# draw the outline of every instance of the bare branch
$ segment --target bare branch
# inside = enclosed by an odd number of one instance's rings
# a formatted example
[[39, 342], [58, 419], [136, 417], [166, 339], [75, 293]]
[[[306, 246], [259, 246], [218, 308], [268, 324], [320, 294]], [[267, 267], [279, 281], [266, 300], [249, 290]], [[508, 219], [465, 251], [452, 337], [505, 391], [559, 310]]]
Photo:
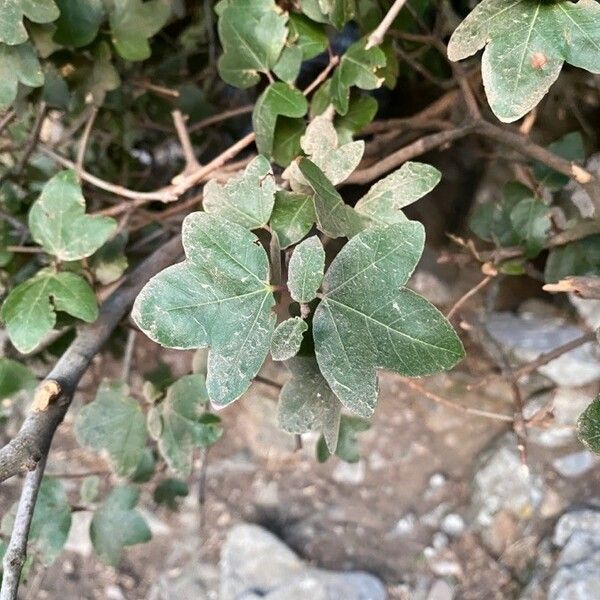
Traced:
[[369, 36], [367, 41], [366, 48], [367, 49], [377, 46], [382, 42], [385, 35], [407, 0], [395, 0], [393, 5], [377, 27]]
[[183, 177], [187, 174], [191, 173], [201, 168], [200, 164], [196, 158], [184, 115], [178, 109], [171, 112], [172, 116], [182, 149], [186, 165], [184, 170], [181, 176]]
[[45, 382], [54, 381], [58, 383], [63, 394], [43, 411], [29, 413], [15, 438], [0, 450], [0, 482], [24, 470], [33, 470], [45, 454], [49, 447], [55, 431], [67, 412], [73, 395], [80, 380], [93, 358], [100, 350], [126, 313], [137, 295], [149, 278], [176, 260], [182, 253], [180, 239], [178, 235], [156, 251], [136, 268], [126, 280], [106, 301], [101, 308], [98, 320], [91, 325], [82, 327], [75, 339], [46, 378]]
[[82, 172], [87, 148], [91, 132], [98, 113], [98, 109], [96, 106], [92, 106], [89, 116], [86, 123], [85, 128], [80, 141], [78, 149], [76, 164], [78, 176], [82, 176], [79, 174]]

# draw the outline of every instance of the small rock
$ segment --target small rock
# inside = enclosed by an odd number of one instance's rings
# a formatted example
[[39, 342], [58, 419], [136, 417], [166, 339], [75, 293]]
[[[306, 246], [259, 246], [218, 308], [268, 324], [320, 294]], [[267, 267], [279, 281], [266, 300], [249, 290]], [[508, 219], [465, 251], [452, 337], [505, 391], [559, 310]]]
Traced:
[[356, 463], [347, 463], [340, 460], [333, 473], [333, 479], [337, 482], [352, 485], [359, 485], [364, 481], [366, 469], [364, 460], [361, 460]]
[[445, 534], [441, 532], [436, 532], [432, 538], [432, 545], [435, 550], [440, 550], [448, 546], [449, 540]]
[[590, 452], [586, 450], [583, 451], [569, 454], [553, 460], [552, 465], [557, 472], [564, 477], [571, 478], [579, 477], [591, 469], [596, 464], [597, 458]]
[[[561, 318], [555, 317], [537, 316], [531, 313], [517, 315], [507, 312], [490, 314], [485, 323], [488, 332], [503, 349], [518, 362], [529, 362], [548, 352], [585, 334], [584, 329]], [[539, 372], [551, 379], [559, 386], [575, 386], [584, 385], [600, 379], [600, 360], [597, 353], [597, 344], [589, 343], [567, 353], [539, 368]]]
[[555, 527], [553, 538], [553, 542], [556, 546], [563, 547], [571, 536], [576, 532], [593, 533], [600, 539], [600, 511], [592, 510], [578, 510], [565, 513], [558, 521]]
[[437, 549], [430, 547], [426, 547], [423, 552], [429, 567], [434, 574], [441, 577], [447, 577], [449, 576], [458, 577], [462, 576], [463, 572], [462, 568], [455, 554], [447, 548]]
[[398, 521], [392, 531], [392, 535], [402, 536], [406, 536], [411, 534], [414, 530], [417, 523], [417, 519], [414, 513], [408, 513]]
[[458, 514], [454, 513], [450, 513], [443, 518], [441, 524], [442, 531], [448, 535], [452, 537], [459, 537], [464, 532], [465, 528], [465, 524], [463, 518]]
[[85, 557], [90, 556], [93, 550], [89, 532], [91, 521], [94, 513], [90, 511], [76, 511], [72, 513], [70, 531], [65, 546], [65, 550], [73, 552]]
[[429, 487], [432, 489], [438, 489], [444, 486], [446, 482], [446, 478], [444, 474], [440, 473], [434, 473], [429, 480]]
[[454, 590], [446, 581], [442, 579], [437, 579], [433, 584], [428, 593], [427, 600], [453, 600], [454, 596]]

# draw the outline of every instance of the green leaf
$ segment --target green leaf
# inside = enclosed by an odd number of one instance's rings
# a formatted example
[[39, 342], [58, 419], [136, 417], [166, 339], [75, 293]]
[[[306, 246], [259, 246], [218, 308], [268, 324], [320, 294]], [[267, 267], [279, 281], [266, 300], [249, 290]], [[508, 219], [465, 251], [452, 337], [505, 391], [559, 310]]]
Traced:
[[111, 382], [105, 379], [101, 384], [94, 401], [81, 408], [75, 424], [75, 435], [80, 444], [98, 451], [103, 450], [110, 456], [112, 467], [116, 474], [123, 476], [128, 476], [134, 473], [141, 459], [146, 443], [147, 435], [144, 415], [138, 402], [128, 396], [129, 391], [126, 385], [120, 382]]
[[260, 81], [260, 73], [267, 74], [276, 64], [283, 49], [288, 35], [287, 25], [287, 13], [282, 12], [273, 0], [231, 0], [225, 6], [219, 17], [218, 28], [219, 35], [224, 52], [218, 63], [219, 74], [226, 83], [241, 88], [251, 87]]
[[417, 201], [436, 187], [441, 179], [441, 173], [430, 165], [412, 162], [407, 162], [399, 169], [382, 179], [372, 186], [366, 195], [356, 203], [356, 211], [367, 218], [374, 224], [388, 224], [406, 221], [406, 217], [401, 209]]
[[137, 298], [133, 311], [133, 317], [138, 326], [152, 339], [165, 346], [185, 349], [211, 347], [208, 362], [207, 390], [211, 401], [218, 406], [224, 406], [232, 402], [245, 392], [266, 358], [275, 324], [275, 316], [271, 310], [275, 303], [269, 281], [269, 265], [266, 253], [253, 234], [241, 226], [216, 216], [199, 212], [189, 215], [184, 221], [182, 239], [187, 258], [184, 262], [166, 269], [150, 280]]
[[552, 224], [549, 213], [549, 207], [540, 200], [532, 196], [519, 202], [513, 209], [510, 214], [511, 222], [514, 228], [520, 235], [521, 239], [520, 243], [525, 246], [525, 256], [528, 258], [535, 258], [543, 249], [551, 228]]
[[273, 67], [273, 71], [278, 78], [289, 84], [293, 84], [298, 76], [301, 68], [302, 58], [302, 50], [297, 46], [286, 46], [282, 52], [278, 61]]
[[137, 466], [135, 472], [130, 476], [130, 480], [135, 483], [144, 483], [149, 481], [155, 473], [156, 463], [153, 451], [149, 448], [145, 448], [140, 461]]
[[515, 122], [536, 106], [559, 76], [564, 62], [600, 74], [600, 4], [594, 0], [581, 0], [575, 3], [565, 0], [482, 0], [453, 34], [448, 45], [448, 55], [451, 60], [456, 61], [469, 57], [485, 46], [482, 62], [483, 81], [491, 108], [497, 117], [504, 122]]
[[124, 252], [128, 237], [125, 231], [118, 234], [112, 239], [105, 243], [98, 251], [94, 253], [89, 262], [89, 265], [96, 279], [103, 285], [108, 285], [118, 280], [126, 270], [128, 266], [128, 262]]
[[320, 240], [317, 236], [312, 236], [301, 243], [295, 248], [289, 263], [288, 274], [288, 286], [292, 299], [300, 303], [310, 303], [316, 296], [323, 279], [325, 260], [325, 252], [322, 244]]
[[581, 441], [588, 449], [597, 454], [600, 454], [600, 395], [598, 395], [580, 416], [577, 423], [578, 429], [578, 436]]
[[67, 539], [71, 524], [71, 510], [65, 490], [60, 480], [49, 477], [44, 477], [40, 486], [30, 527], [29, 538], [34, 541], [37, 549], [41, 553], [44, 564], [51, 564], [59, 555]]
[[158, 443], [159, 450], [171, 470], [184, 477], [190, 476], [194, 449], [208, 446], [214, 443], [222, 434], [222, 429], [210, 419], [206, 422], [204, 409], [208, 401], [204, 375], [192, 374], [181, 378], [170, 387], [164, 400], [156, 406], [152, 408], [148, 415], [149, 430], [152, 436]]
[[272, 153], [273, 159], [277, 164], [283, 167], [287, 167], [301, 152], [300, 140], [305, 131], [305, 123], [303, 118], [293, 119], [285, 117], [279, 117], [277, 121], [274, 136]]
[[349, 109], [350, 87], [355, 86], [364, 90], [370, 90], [380, 88], [384, 82], [384, 78], [379, 75], [378, 71], [386, 65], [385, 53], [379, 47], [365, 48], [367, 41], [363, 39], [350, 46], [341, 59], [332, 77], [331, 90], [333, 104], [339, 114], [345, 115]]
[[[574, 162], [579, 162], [584, 160], [586, 155], [583, 138], [580, 132], [576, 131], [563, 136], [548, 146], [549, 151], [567, 160]], [[569, 183], [570, 179], [569, 177], [552, 169], [546, 165], [535, 161], [534, 166], [534, 174], [539, 183], [552, 191], [558, 191]]]
[[290, 41], [298, 46], [301, 50], [303, 60], [310, 60], [325, 51], [328, 45], [328, 38], [323, 26], [315, 22], [300, 14], [291, 13], [289, 19]]
[[[342, 415], [339, 428], [339, 438], [335, 454], [342, 460], [349, 463], [357, 463], [360, 459], [360, 449], [359, 445], [358, 434], [367, 430], [370, 428], [370, 423], [367, 421], [358, 417]], [[317, 457], [320, 462], [325, 462], [331, 455], [330, 450], [325, 443], [324, 436], [318, 440], [317, 449]]]
[[16, 46], [9, 46], [0, 43], [0, 110], [5, 110], [12, 104], [16, 97], [19, 83], [33, 88], [42, 86], [44, 82], [44, 76], [37, 56], [31, 44], [27, 43]]
[[61, 311], [88, 322], [94, 322], [98, 314], [95, 294], [87, 282], [80, 276], [70, 272], [57, 273], [49, 269], [43, 269], [34, 276], [13, 289], [3, 303], [0, 315], [6, 326], [9, 337], [16, 348], [23, 353], [31, 352], [53, 328], [56, 322], [56, 311]]
[[272, 212], [275, 200], [276, 185], [269, 161], [263, 156], [258, 155], [246, 168], [244, 172], [232, 178], [223, 186], [214, 180], [209, 181], [204, 189], [203, 206], [206, 212], [220, 216], [249, 229], [254, 229], [264, 226], [268, 222]]
[[302, 13], [310, 19], [318, 23], [329, 23], [328, 14], [322, 9], [321, 5], [320, 0], [300, 0]]
[[127, 60], [136, 61], [144, 60], [150, 57], [151, 51], [148, 39], [156, 34], [166, 23], [170, 15], [170, 4], [164, 0], [152, 0], [144, 2], [140, 0], [114, 0], [109, 15], [113, 43], [118, 53]]
[[120, 86], [121, 82], [118, 72], [111, 61], [112, 57], [110, 46], [106, 42], [102, 42], [95, 45], [92, 51], [93, 62], [88, 73], [83, 82], [82, 88], [85, 98], [90, 97], [96, 106], [102, 105], [108, 92], [115, 90]]
[[16, 361], [6, 358], [0, 358], [0, 402], [8, 399], [12, 399], [23, 391], [31, 391], [37, 386], [37, 380], [31, 371], [24, 365]]
[[368, 95], [354, 96], [350, 100], [348, 110], [346, 114], [337, 118], [335, 124], [339, 139], [343, 139], [348, 144], [352, 137], [364, 129], [374, 118], [378, 109], [378, 104], [376, 99]]
[[60, 15], [56, 23], [56, 31], [54, 35], [54, 40], [60, 44], [78, 48], [90, 44], [96, 37], [98, 33], [100, 25], [104, 19], [105, 14], [102, 0], [55, 0], [60, 10]]
[[73, 261], [90, 256], [105, 243], [118, 225], [114, 219], [101, 216], [90, 216], [85, 213], [85, 202], [75, 170], [66, 170], [57, 174], [45, 184], [41, 195], [33, 204], [29, 213], [29, 226], [33, 239], [43, 247], [45, 251], [63, 261]]
[[301, 159], [298, 164], [301, 173], [314, 191], [314, 200], [316, 216], [319, 229], [331, 238], [344, 237], [352, 237], [364, 228], [361, 218], [353, 208], [345, 204], [341, 196], [319, 168], [308, 159]]
[[27, 31], [23, 23], [25, 17], [31, 21], [37, 23], [48, 23], [54, 21], [59, 15], [59, 10], [53, 0], [0, 0], [0, 42], [12, 46], [21, 44], [28, 39]]
[[322, 7], [326, 9], [330, 22], [340, 31], [344, 26], [347, 23], [355, 17], [357, 11], [356, 6], [356, 0], [319, 0]]
[[275, 198], [275, 204], [271, 218], [270, 225], [273, 231], [277, 234], [281, 248], [284, 249], [298, 242], [307, 235], [315, 221], [316, 217], [313, 200], [311, 196], [304, 194], [285, 191], [277, 191]]
[[256, 144], [260, 153], [270, 155], [273, 149], [274, 137], [278, 116], [297, 118], [303, 117], [307, 113], [308, 104], [303, 94], [298, 90], [283, 82], [276, 82], [270, 84], [256, 101], [252, 116], [253, 127], [256, 134]]
[[113, 566], [118, 564], [124, 547], [149, 541], [152, 536], [151, 532], [143, 517], [134, 509], [139, 497], [139, 493], [133, 486], [118, 486], [113, 489], [105, 502], [94, 514], [90, 527], [90, 537], [95, 550], [102, 560]]
[[[338, 140], [338, 135], [332, 123], [328, 118], [321, 116], [314, 119], [310, 122], [301, 141], [301, 147], [310, 159], [324, 174], [327, 179], [335, 186], [346, 180], [359, 164], [364, 152], [364, 141], [350, 142], [340, 146]], [[292, 163], [288, 169], [284, 172], [283, 177], [290, 181], [290, 185], [294, 191], [301, 192], [310, 191], [310, 186], [300, 171], [297, 163]]]
[[322, 431], [328, 448], [334, 453], [338, 443], [338, 437], [341, 413], [341, 404], [321, 374], [314, 357], [302, 357], [298, 356], [286, 363], [292, 374], [292, 378], [284, 385], [280, 393], [278, 408], [278, 423], [283, 430], [293, 434], [302, 434], [317, 430]]
[[271, 343], [271, 354], [274, 361], [284, 361], [290, 359], [296, 355], [300, 349], [302, 342], [304, 333], [308, 330], [308, 326], [302, 318], [298, 317], [294, 317], [286, 320], [279, 324], [274, 332]]
[[153, 494], [153, 498], [157, 505], [165, 504], [170, 510], [174, 510], [178, 509], [177, 500], [178, 497], [186, 497], [189, 493], [189, 488], [186, 482], [178, 479], [168, 478], [159, 483], [155, 489]]
[[98, 496], [99, 492], [100, 484], [100, 478], [95, 475], [84, 478], [81, 483], [79, 493], [81, 500], [82, 504], [90, 504], [94, 502]]
[[377, 399], [377, 369], [384, 368], [406, 376], [421, 376], [450, 368], [463, 358], [464, 351], [460, 340], [450, 325], [437, 309], [422, 297], [403, 287], [419, 261], [424, 245], [424, 229], [420, 223], [410, 221], [366, 230], [350, 240], [333, 261], [327, 272], [323, 286], [324, 296], [316, 310], [313, 321], [313, 334], [318, 364], [323, 375], [340, 400], [349, 410], [366, 417], [372, 415]]
[[545, 268], [544, 276], [546, 283], [555, 283], [568, 276], [600, 276], [600, 235], [593, 235], [581, 240], [574, 241], [564, 246], [558, 247], [551, 250], [548, 257]]

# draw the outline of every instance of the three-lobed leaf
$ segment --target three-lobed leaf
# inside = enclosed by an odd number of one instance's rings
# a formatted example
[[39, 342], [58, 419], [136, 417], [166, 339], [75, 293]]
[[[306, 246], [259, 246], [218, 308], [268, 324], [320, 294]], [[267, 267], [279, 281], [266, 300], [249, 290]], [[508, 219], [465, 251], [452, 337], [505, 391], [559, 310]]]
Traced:
[[124, 547], [149, 541], [152, 536], [151, 532], [146, 522], [139, 512], [134, 509], [140, 496], [138, 490], [131, 486], [118, 486], [113, 489], [104, 503], [94, 513], [90, 527], [90, 537], [95, 550], [102, 560], [113, 566], [118, 564]]
[[6, 325], [7, 332], [13, 344], [20, 352], [25, 353], [33, 351], [43, 338], [53, 329], [56, 322], [56, 312], [61, 311], [87, 322], [93, 322], [97, 318], [98, 312], [95, 294], [87, 282], [80, 276], [70, 272], [55, 272], [50, 269], [43, 269], [34, 276], [13, 289], [5, 300], [0, 311], [0, 316]]
[[96, 37], [105, 15], [103, 0], [55, 0], [60, 11], [60, 15], [55, 23], [56, 27], [53, 39], [60, 44], [77, 48], [90, 44]]
[[275, 201], [276, 186], [269, 161], [263, 156], [258, 156], [246, 167], [245, 171], [229, 180], [224, 186], [213, 180], [209, 181], [204, 189], [203, 200], [203, 206], [207, 213], [218, 215], [249, 229], [254, 229], [264, 226], [269, 221]]
[[266, 358], [275, 324], [275, 316], [271, 310], [275, 303], [269, 280], [269, 265], [266, 253], [253, 234], [241, 226], [214, 215], [198, 212], [188, 216], [183, 223], [182, 239], [187, 258], [185, 262], [169, 267], [150, 280], [136, 300], [133, 311], [133, 317], [138, 326], [152, 339], [164, 346], [187, 349], [209, 347], [207, 387], [209, 398], [216, 406], [224, 406], [234, 401], [245, 392]]
[[406, 376], [420, 376], [450, 368], [463, 358], [464, 351], [459, 338], [441, 313], [425, 299], [404, 287], [417, 264], [424, 248], [424, 231], [421, 224], [410, 221], [365, 230], [348, 242], [329, 267], [323, 285], [323, 297], [315, 313], [313, 321], [313, 334], [317, 359], [321, 372], [338, 398], [350, 410], [366, 418], [373, 413], [378, 394], [377, 369], [384, 368]]
[[300, 91], [284, 82], [274, 82], [267, 87], [256, 102], [252, 115], [252, 122], [256, 137], [256, 144], [260, 153], [270, 155], [273, 149], [275, 131], [278, 117], [281, 116], [293, 118], [303, 117], [308, 112], [308, 104], [305, 97]]
[[482, 62], [483, 80], [491, 109], [502, 122], [512, 122], [522, 117], [536, 106], [559, 76], [564, 62], [600, 74], [600, 4], [594, 0], [580, 0], [576, 3], [565, 0], [482, 0], [454, 32], [448, 46], [448, 55], [451, 60], [456, 61], [469, 57], [485, 46]]
[[0, 43], [0, 111], [8, 108], [16, 98], [19, 83], [34, 88], [42, 86], [44, 82], [44, 76], [36, 53], [31, 44], [27, 42], [16, 46], [10, 46]]
[[159, 450], [171, 470], [184, 477], [191, 473], [193, 454], [194, 449], [209, 446], [217, 440], [222, 433], [218, 418], [205, 412], [208, 399], [204, 375], [192, 374], [181, 378], [169, 388], [163, 401], [152, 408], [148, 415], [148, 424], [151, 435], [158, 443]]
[[315, 209], [312, 197], [307, 194], [291, 192], [284, 190], [279, 190], [275, 196], [275, 203], [270, 222], [270, 227], [277, 235], [281, 248], [284, 249], [298, 242], [308, 234], [316, 219]]
[[63, 261], [71, 261], [88, 257], [104, 244], [115, 230], [117, 225], [115, 220], [108, 217], [86, 215], [85, 210], [85, 202], [75, 170], [65, 170], [52, 177], [45, 185], [40, 196], [33, 204], [29, 213], [29, 226], [33, 239], [43, 247], [45, 251]]
[[406, 217], [401, 209], [417, 201], [436, 187], [441, 179], [441, 173], [433, 167], [424, 163], [407, 162], [399, 169], [382, 179], [372, 186], [365, 196], [358, 201], [355, 208], [358, 213], [365, 216], [374, 225], [389, 224], [406, 221]]
[[75, 426], [75, 435], [80, 444], [98, 450], [104, 450], [110, 457], [113, 468], [116, 474], [123, 476], [131, 475], [136, 469], [141, 459], [146, 444], [147, 436], [146, 425], [144, 415], [138, 402], [128, 396], [129, 391], [126, 385], [120, 382], [112, 382], [105, 380], [101, 385], [94, 400], [82, 408], [77, 418]]
[[287, 14], [282, 12], [273, 0], [231, 0], [224, 4], [219, 16], [218, 31], [223, 49], [223, 53], [218, 62], [219, 74], [226, 83], [241, 88], [247, 88], [259, 83], [260, 73], [267, 74], [275, 66], [284, 47], [288, 33], [286, 25], [288, 18]]

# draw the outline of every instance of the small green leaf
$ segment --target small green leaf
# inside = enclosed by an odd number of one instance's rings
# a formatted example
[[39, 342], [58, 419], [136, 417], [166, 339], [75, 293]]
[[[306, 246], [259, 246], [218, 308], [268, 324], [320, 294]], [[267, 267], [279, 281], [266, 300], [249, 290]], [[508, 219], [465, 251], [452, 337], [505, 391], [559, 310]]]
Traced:
[[314, 204], [311, 196], [304, 194], [285, 191], [277, 191], [275, 198], [275, 204], [271, 218], [270, 225], [273, 231], [277, 234], [281, 248], [284, 249], [296, 243], [306, 236], [312, 227], [316, 219]]
[[127, 232], [117, 234], [113, 239], [108, 241], [92, 255], [89, 265], [96, 279], [103, 285], [108, 285], [118, 280], [126, 270], [128, 266], [128, 262], [124, 252], [127, 241]]
[[515, 122], [536, 106], [559, 76], [564, 62], [600, 74], [600, 4], [594, 0], [580, 0], [576, 3], [565, 0], [482, 0], [454, 32], [448, 46], [448, 55], [451, 60], [456, 61], [469, 57], [485, 46], [482, 62], [483, 81], [491, 108], [502, 122]]
[[337, 118], [335, 124], [339, 139], [349, 144], [352, 137], [363, 130], [366, 126], [372, 122], [378, 110], [378, 103], [376, 99], [369, 95], [353, 96], [349, 103], [349, 108], [346, 114]]
[[301, 159], [298, 164], [301, 173], [314, 191], [315, 212], [319, 229], [331, 238], [344, 237], [352, 237], [364, 228], [361, 218], [353, 208], [345, 204], [341, 196], [319, 168], [308, 159]]
[[437, 186], [441, 178], [441, 173], [432, 166], [420, 163], [407, 162], [399, 169], [377, 182], [364, 197], [360, 199], [356, 205], [356, 211], [366, 217], [374, 224], [388, 224], [406, 221], [406, 217], [401, 209], [417, 201]]
[[102, 0], [55, 0], [60, 10], [60, 15], [56, 23], [56, 31], [54, 35], [54, 40], [60, 44], [67, 46], [72, 46], [78, 48], [90, 44], [96, 37], [98, 33], [100, 25], [105, 18], [104, 6]]
[[288, 276], [288, 286], [292, 299], [300, 303], [310, 303], [316, 296], [323, 279], [325, 260], [325, 252], [322, 244], [320, 240], [316, 235], [305, 240], [295, 248], [289, 263]]
[[279, 324], [275, 330], [272, 338], [271, 347], [271, 354], [274, 361], [284, 361], [290, 359], [296, 355], [300, 349], [302, 342], [304, 333], [308, 330], [308, 326], [302, 318], [298, 317], [294, 317], [286, 320]]
[[283, 430], [295, 434], [301, 434], [316, 430], [322, 431], [328, 448], [334, 453], [338, 443], [338, 436], [341, 413], [341, 404], [321, 374], [314, 358], [298, 356], [286, 363], [292, 374], [292, 378], [284, 385], [280, 393], [278, 409], [278, 423]]
[[318, 364], [323, 375], [344, 406], [361, 416], [367, 417], [372, 414], [377, 400], [377, 369], [384, 368], [406, 376], [421, 376], [450, 368], [463, 358], [464, 351], [460, 340], [446, 319], [425, 299], [404, 287], [418, 262], [424, 247], [424, 229], [420, 223], [409, 221], [365, 230], [348, 242], [333, 261], [326, 274], [323, 287], [324, 295], [315, 313], [313, 321], [313, 334]]
[[297, 118], [303, 117], [308, 112], [308, 104], [303, 94], [298, 90], [283, 82], [276, 82], [270, 84], [256, 101], [252, 116], [253, 127], [256, 134], [256, 144], [260, 153], [270, 155], [272, 151], [277, 120], [278, 116]]
[[[370, 428], [370, 423], [362, 418], [352, 416], [342, 415], [339, 428], [339, 438], [335, 454], [342, 460], [349, 463], [357, 463], [360, 459], [360, 450], [358, 436], [359, 433], [366, 431]], [[318, 441], [317, 448], [317, 457], [320, 462], [325, 462], [331, 455], [323, 437]]]
[[127, 476], [134, 473], [141, 459], [146, 443], [147, 435], [144, 415], [138, 402], [128, 396], [129, 391], [126, 385], [122, 383], [105, 380], [101, 384], [94, 401], [83, 407], [77, 418], [75, 426], [75, 434], [79, 443], [98, 451], [103, 450], [107, 452], [110, 457], [113, 469], [117, 475]]
[[303, 118], [293, 119], [285, 117], [279, 117], [277, 121], [274, 136], [272, 153], [273, 159], [277, 164], [283, 167], [287, 167], [301, 152], [300, 140], [305, 131], [305, 123]]
[[[327, 179], [335, 186], [346, 180], [359, 164], [364, 152], [364, 140], [352, 142], [339, 146], [337, 132], [329, 119], [325, 117], [316, 117], [309, 124], [304, 135], [301, 140], [301, 147], [310, 159], [324, 174]], [[284, 172], [283, 177], [289, 180], [293, 190], [299, 192], [310, 192], [310, 186], [300, 171], [297, 163], [292, 163], [288, 169]]]
[[81, 483], [79, 492], [82, 504], [90, 504], [94, 502], [98, 496], [99, 492], [100, 482], [100, 478], [95, 475], [84, 478]]
[[190, 476], [194, 449], [208, 446], [214, 443], [222, 434], [222, 430], [216, 423], [203, 421], [204, 410], [208, 400], [204, 376], [197, 374], [192, 374], [181, 378], [170, 387], [164, 400], [150, 410], [148, 415], [149, 429], [153, 438], [157, 440], [159, 450], [171, 470], [184, 477]]
[[139, 497], [139, 493], [133, 486], [118, 486], [113, 489], [105, 502], [94, 514], [90, 527], [90, 535], [94, 549], [102, 560], [113, 566], [118, 564], [124, 547], [149, 541], [152, 536], [151, 532], [143, 517], [134, 509]]
[[155, 489], [153, 494], [153, 498], [157, 505], [165, 504], [170, 510], [177, 510], [178, 506], [177, 501], [177, 497], [186, 497], [189, 493], [189, 488], [186, 482], [178, 479], [168, 478], [159, 483]]
[[568, 276], [600, 276], [600, 235], [593, 235], [581, 240], [575, 241], [563, 246], [551, 249], [545, 267], [544, 278], [547, 283], [555, 283]]
[[510, 214], [511, 222], [515, 230], [520, 234], [521, 242], [525, 248], [525, 254], [527, 258], [535, 258], [542, 250], [550, 232], [552, 223], [549, 214], [549, 207], [540, 200], [534, 197], [529, 197], [519, 202], [512, 210]]
[[226, 83], [241, 88], [247, 88], [257, 84], [260, 80], [260, 73], [267, 74], [276, 64], [283, 49], [288, 35], [286, 24], [288, 18], [287, 13], [283, 13], [273, 0], [232, 0], [225, 4], [219, 18], [218, 27], [219, 35], [224, 52], [218, 63], [219, 74]]
[[357, 0], [320, 0], [321, 6], [326, 9], [330, 21], [339, 31], [351, 20], [356, 16], [357, 11], [356, 4]]
[[310, 60], [325, 51], [328, 45], [328, 38], [323, 26], [315, 22], [300, 14], [290, 13], [289, 20], [290, 40], [298, 46], [301, 50], [303, 60]]
[[15, 347], [22, 353], [31, 352], [53, 328], [56, 322], [56, 311], [61, 311], [88, 322], [94, 322], [98, 314], [95, 294], [87, 282], [80, 276], [70, 272], [56, 273], [50, 269], [43, 269], [33, 277], [14, 288], [4, 302], [0, 311], [0, 316], [6, 325], [8, 334]]
[[275, 200], [275, 193], [277, 188], [269, 162], [265, 157], [259, 155], [248, 165], [243, 173], [232, 178], [223, 186], [214, 180], [209, 181], [204, 189], [203, 206], [207, 213], [215, 214], [249, 229], [256, 229], [265, 225], [271, 216]]
[[62, 483], [57, 479], [49, 477], [44, 477], [39, 489], [29, 534], [29, 538], [35, 542], [36, 549], [40, 552], [44, 563], [48, 565], [55, 561], [62, 550], [67, 539], [71, 524], [71, 511], [69, 502]]
[[27, 43], [16, 46], [10, 46], [0, 43], [0, 110], [5, 110], [12, 104], [16, 97], [19, 83], [34, 88], [42, 86], [44, 82], [44, 76], [37, 56], [31, 44]]
[[[579, 162], [584, 160], [586, 155], [583, 138], [580, 132], [576, 131], [563, 136], [548, 146], [549, 151], [567, 160], [574, 162]], [[534, 174], [539, 183], [552, 191], [557, 191], [567, 185], [571, 178], [552, 169], [544, 164], [537, 162], [534, 165]]]
[[54, 21], [59, 15], [59, 10], [53, 0], [0, 0], [0, 42], [12, 46], [20, 44], [28, 40], [27, 31], [22, 21], [25, 17], [31, 21], [37, 23], [48, 23]]
[[378, 47], [366, 48], [366, 40], [363, 39], [350, 46], [341, 59], [332, 77], [331, 90], [333, 104], [339, 114], [345, 115], [349, 109], [350, 87], [355, 86], [364, 90], [370, 90], [380, 88], [384, 82], [384, 78], [379, 75], [379, 70], [385, 66], [386, 60], [384, 52]]
[[135, 472], [130, 476], [130, 480], [135, 483], [144, 483], [149, 481], [155, 473], [156, 463], [153, 451], [149, 448], [145, 448], [142, 454], [140, 461], [137, 466]]
[[66, 170], [57, 174], [45, 184], [42, 193], [32, 206], [29, 215], [29, 226], [33, 239], [49, 253], [64, 261], [71, 261], [88, 257], [104, 244], [117, 227], [115, 219], [99, 216], [90, 216], [85, 213], [85, 202], [75, 170]]
[[156, 34], [166, 24], [171, 12], [169, 3], [164, 0], [152, 0], [144, 2], [140, 0], [113, 0], [109, 16], [113, 43], [118, 53], [127, 60], [136, 61], [144, 60], [150, 57], [151, 51], [148, 39]]
[[275, 316], [271, 310], [275, 303], [269, 281], [269, 262], [264, 248], [256, 243], [258, 239], [245, 228], [217, 216], [198, 212], [187, 216], [183, 224], [182, 239], [187, 258], [184, 262], [166, 269], [150, 280], [137, 298], [133, 311], [133, 317], [138, 326], [152, 339], [168, 347], [192, 349], [207, 346], [211, 348], [208, 361], [207, 389], [211, 401], [218, 406], [224, 406], [232, 402], [245, 392], [266, 358], [275, 324]]
[[24, 365], [16, 361], [6, 358], [0, 358], [0, 403], [6, 399], [14, 399], [21, 391], [31, 391], [37, 386], [37, 380], [31, 371]]
[[295, 81], [299, 74], [302, 62], [302, 51], [299, 47], [294, 45], [295, 46], [288, 46], [284, 48], [277, 63], [273, 66], [273, 71], [278, 78], [289, 84], [293, 84]]
[[582, 443], [594, 453], [600, 454], [600, 395], [598, 395], [580, 416], [577, 423], [578, 429], [578, 436]]

